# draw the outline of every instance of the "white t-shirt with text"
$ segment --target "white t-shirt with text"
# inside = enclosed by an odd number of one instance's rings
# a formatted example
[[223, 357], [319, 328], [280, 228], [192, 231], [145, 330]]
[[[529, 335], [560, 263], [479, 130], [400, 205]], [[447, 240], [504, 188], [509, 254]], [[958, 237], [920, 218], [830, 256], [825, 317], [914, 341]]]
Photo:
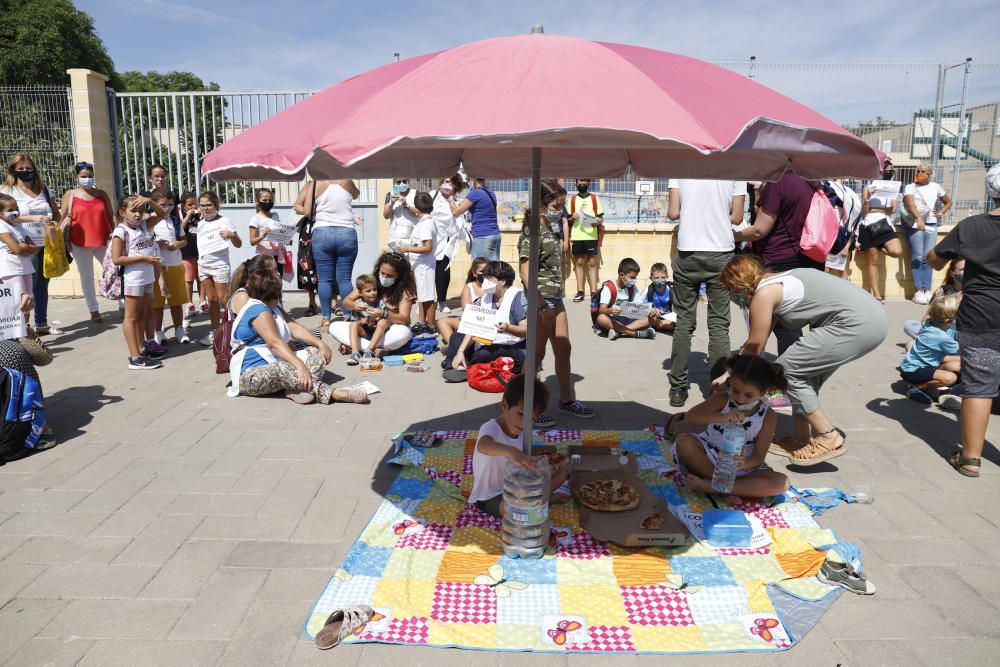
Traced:
[[436, 228], [434, 219], [429, 216], [423, 216], [416, 224], [413, 228], [408, 243], [411, 246], [421, 246], [429, 239], [432, 243], [432, 250], [428, 253], [408, 253], [408, 257], [413, 267], [423, 266], [434, 268], [436, 264], [435, 254], [436, 238]]
[[[229, 271], [230, 265], [229, 245], [225, 249], [212, 253], [205, 253], [199, 247], [199, 271], [203, 273]], [[207, 237], [210, 233], [224, 229], [232, 232], [236, 231], [232, 222], [224, 216], [219, 216], [210, 221], [200, 220], [198, 228], [199, 237]]]
[[[469, 503], [488, 500], [502, 493], [504, 480], [508, 458], [504, 456], [490, 456], [479, 452], [478, 441], [473, 456], [472, 464], [474, 482], [469, 498]], [[488, 436], [498, 443], [522, 451], [522, 435], [512, 438], [504, 433], [496, 419], [491, 419], [479, 429], [479, 437]]]
[[[148, 233], [145, 221], [141, 221], [138, 227], [132, 227], [125, 224], [119, 224], [111, 235], [122, 240], [124, 244], [123, 254], [132, 257], [145, 255], [149, 256], [153, 255], [152, 242]], [[154, 267], [147, 262], [129, 264], [124, 267], [124, 286], [129, 287], [140, 287], [154, 283]]]

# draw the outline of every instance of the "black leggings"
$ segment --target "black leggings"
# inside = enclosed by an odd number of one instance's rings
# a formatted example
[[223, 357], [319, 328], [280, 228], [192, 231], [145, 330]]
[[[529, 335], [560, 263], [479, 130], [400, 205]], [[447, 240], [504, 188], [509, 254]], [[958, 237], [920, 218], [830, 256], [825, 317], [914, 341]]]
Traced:
[[442, 303], [447, 300], [447, 293], [451, 278], [450, 258], [446, 257], [436, 261], [435, 273], [435, 277], [437, 300]]

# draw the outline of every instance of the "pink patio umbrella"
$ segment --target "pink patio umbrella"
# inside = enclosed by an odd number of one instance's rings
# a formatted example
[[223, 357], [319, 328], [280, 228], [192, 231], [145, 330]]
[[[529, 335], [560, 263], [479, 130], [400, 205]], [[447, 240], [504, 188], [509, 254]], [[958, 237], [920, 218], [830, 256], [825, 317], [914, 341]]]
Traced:
[[[454, 173], [461, 164], [472, 175], [497, 178], [532, 176], [532, 217], [527, 228], [531, 240], [530, 275], [537, 275], [539, 190], [543, 153], [547, 173], [608, 177], [621, 176], [628, 167], [645, 177], [743, 179], [773, 181], [789, 170], [810, 179], [847, 176], [878, 177], [881, 163], [874, 149], [824, 116], [739, 74], [693, 58], [640, 47], [541, 34], [531, 34], [485, 40], [392, 63], [348, 79], [314, 95], [233, 138], [206, 155], [201, 172], [215, 180], [299, 180], [306, 175], [320, 179]], [[531, 405], [535, 362], [536, 292], [529, 290], [525, 405]], [[531, 433], [531, 414], [527, 410], [525, 431]]]

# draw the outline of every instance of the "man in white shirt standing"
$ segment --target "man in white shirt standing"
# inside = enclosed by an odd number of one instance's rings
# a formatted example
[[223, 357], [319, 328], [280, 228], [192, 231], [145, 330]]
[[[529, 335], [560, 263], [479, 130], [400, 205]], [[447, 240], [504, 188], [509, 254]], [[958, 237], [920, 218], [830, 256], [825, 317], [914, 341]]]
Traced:
[[708, 283], [708, 324], [709, 334], [708, 361], [712, 379], [721, 375], [730, 352], [730, 292], [721, 284], [719, 277], [724, 267], [732, 257], [734, 249], [733, 226], [742, 223], [747, 182], [685, 179], [669, 181], [668, 219], [680, 221], [677, 236], [678, 257], [674, 262], [673, 308], [677, 315], [671, 357], [669, 402], [672, 407], [683, 407], [687, 401], [689, 389], [688, 366], [691, 349], [691, 340], [696, 329], [696, 310], [700, 284]]

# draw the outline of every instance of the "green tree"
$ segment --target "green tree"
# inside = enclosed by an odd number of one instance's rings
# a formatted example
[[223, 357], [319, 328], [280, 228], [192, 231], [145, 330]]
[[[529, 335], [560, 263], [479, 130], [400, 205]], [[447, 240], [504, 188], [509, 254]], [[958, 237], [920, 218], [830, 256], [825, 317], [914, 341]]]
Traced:
[[212, 82], [206, 83], [194, 73], [181, 71], [174, 71], [163, 73], [152, 71], [143, 73], [138, 71], [130, 70], [119, 75], [123, 85], [122, 92], [181, 92], [215, 90], [220, 90], [219, 84]]
[[850, 125], [844, 126], [848, 131], [858, 136], [862, 136], [876, 132], [884, 129], [898, 126], [900, 124], [877, 115], [876, 120], [870, 121], [862, 121], [854, 125]]
[[108, 76], [112, 87], [117, 88], [120, 84], [111, 58], [96, 31], [93, 20], [89, 15], [75, 8], [69, 0], [0, 0], [0, 76], [0, 81], [7, 85], [26, 85], [63, 84], [68, 81], [67, 68], [87, 68]]

